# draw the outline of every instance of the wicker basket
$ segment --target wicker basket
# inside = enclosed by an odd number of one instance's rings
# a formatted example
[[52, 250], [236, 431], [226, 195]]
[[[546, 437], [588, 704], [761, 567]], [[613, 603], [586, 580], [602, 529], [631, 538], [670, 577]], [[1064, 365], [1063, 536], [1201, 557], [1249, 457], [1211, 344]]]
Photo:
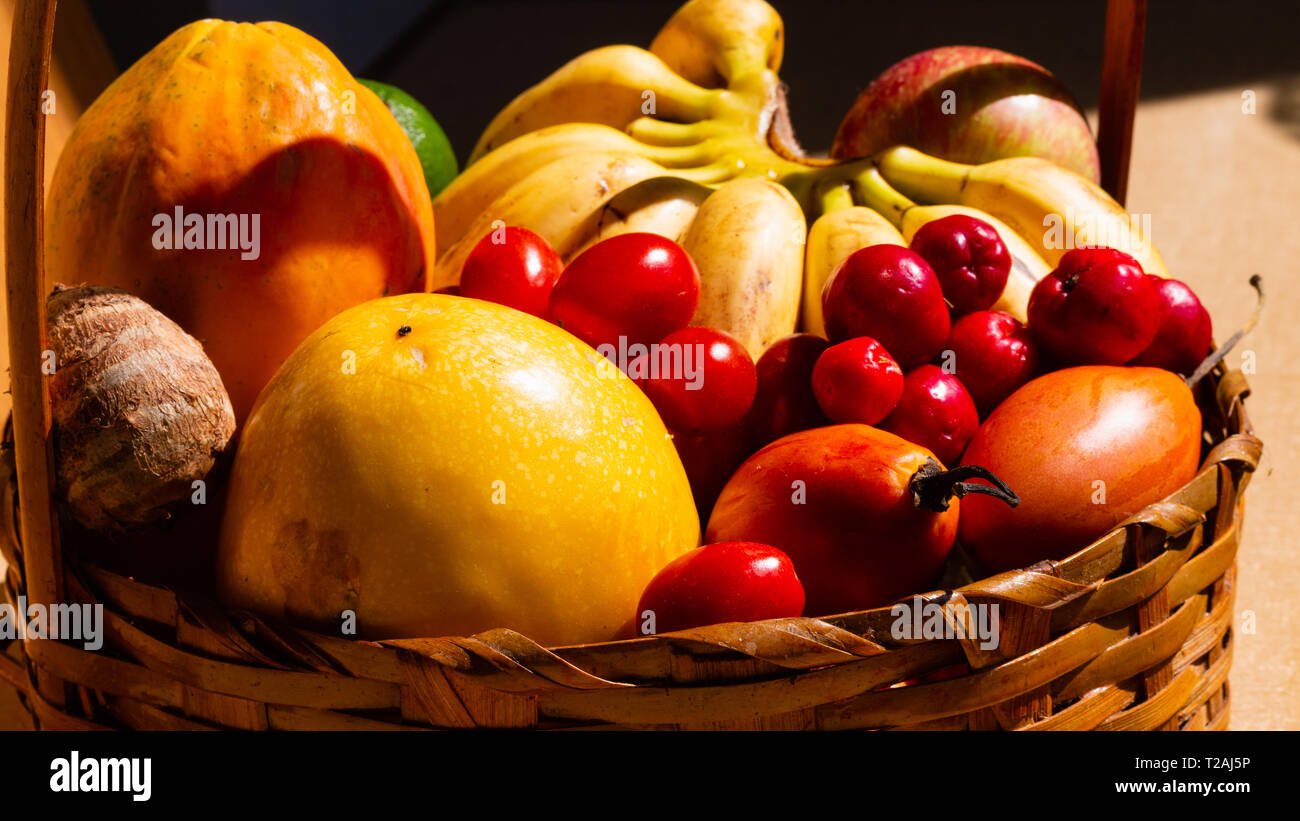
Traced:
[[93, 653], [74, 643], [35, 639], [0, 648], [0, 676], [16, 687], [39, 727], [47, 729], [397, 729], [487, 727], [627, 729], [1223, 729], [1228, 723], [1235, 566], [1245, 487], [1262, 450], [1241, 403], [1249, 389], [1240, 373], [1219, 368], [1202, 387], [1207, 455], [1196, 479], [1071, 557], [922, 596], [956, 620], [962, 604], [998, 604], [1001, 642], [992, 651], [967, 638], [894, 638], [890, 607], [818, 619], [798, 618], [718, 626], [618, 642], [548, 649], [509, 629], [468, 637], [365, 642], [321, 635], [220, 608], [202, 597], [177, 594], [62, 555], [51, 488], [48, 394], [39, 369], [46, 292], [40, 255], [42, 128], [38, 118], [15, 116], [15, 101], [37, 100], [48, 70], [54, 4], [45, 0], [20, 2], [11, 56], [7, 140], [7, 252], [14, 405], [13, 442], [0, 453], [1, 548], [10, 565], [4, 586], [9, 602], [96, 602], [104, 605], [104, 647]]

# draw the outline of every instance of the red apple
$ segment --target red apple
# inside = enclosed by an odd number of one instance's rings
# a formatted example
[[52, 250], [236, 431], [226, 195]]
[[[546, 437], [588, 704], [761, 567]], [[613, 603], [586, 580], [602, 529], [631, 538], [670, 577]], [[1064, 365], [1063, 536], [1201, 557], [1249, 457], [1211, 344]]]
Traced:
[[1045, 68], [1024, 58], [995, 49], [969, 46], [951, 46], [933, 49], [910, 56], [887, 69], [860, 94], [841, 124], [832, 149], [833, 158], [861, 157], [895, 145], [906, 144], [932, 155], [964, 163], [981, 163], [1007, 157], [1034, 156], [1045, 158], [1099, 182], [1099, 160], [1094, 138], [1076, 102], [1060, 82]]

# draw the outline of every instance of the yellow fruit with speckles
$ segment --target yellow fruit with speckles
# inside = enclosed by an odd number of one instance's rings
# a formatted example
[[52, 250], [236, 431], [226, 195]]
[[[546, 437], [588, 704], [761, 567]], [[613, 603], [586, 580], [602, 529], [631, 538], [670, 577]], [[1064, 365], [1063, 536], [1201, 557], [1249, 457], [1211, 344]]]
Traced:
[[643, 587], [667, 563], [698, 544], [699, 524], [688, 481], [667, 431], [646, 396], [612, 364], [569, 334], [541, 319], [487, 302], [435, 294], [414, 294], [375, 300], [348, 310], [323, 325], [296, 350], [262, 393], [241, 434], [217, 558], [222, 597], [236, 606], [337, 634], [353, 610], [360, 638], [464, 636], [494, 628], [512, 628], [548, 646], [609, 640], [630, 620]]

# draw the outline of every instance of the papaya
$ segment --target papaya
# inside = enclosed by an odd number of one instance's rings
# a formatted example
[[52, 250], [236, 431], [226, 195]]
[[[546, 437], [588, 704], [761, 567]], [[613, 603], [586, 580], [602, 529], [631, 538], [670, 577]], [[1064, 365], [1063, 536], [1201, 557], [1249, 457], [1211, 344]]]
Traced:
[[1182, 378], [1166, 370], [1145, 367], [1083, 366], [1051, 372], [1027, 383], [1002, 402], [984, 422], [963, 454], [962, 463], [980, 465], [992, 471], [1018, 492], [1022, 503], [1013, 509], [980, 495], [963, 500], [958, 539], [988, 570], [1001, 571], [1064, 558], [1093, 542], [1140, 509], [1177, 491], [1196, 475], [1201, 456], [1202, 420], [1192, 392]]
[[619, 634], [647, 584], [662, 567], [699, 544], [699, 522], [687, 477], [667, 430], [649, 400], [617, 367], [562, 329], [539, 318], [493, 303], [442, 294], [412, 294], [371, 301], [341, 313], [311, 335], [267, 386], [247, 421], [232, 469], [216, 564], [219, 594], [231, 605], [337, 635], [377, 639], [468, 635], [494, 628], [511, 628], [547, 645], [604, 641]]
[[228, 390], [237, 418], [242, 421], [262, 387], [299, 343], [326, 320], [346, 308], [383, 295], [425, 290], [435, 251], [432, 206], [417, 153], [384, 102], [355, 79], [325, 46], [300, 30], [275, 22], [249, 24], [207, 19], [181, 27], [117, 78], [81, 116], [60, 156], [46, 197], [45, 256], [49, 281], [117, 286], [152, 304], [202, 342]]

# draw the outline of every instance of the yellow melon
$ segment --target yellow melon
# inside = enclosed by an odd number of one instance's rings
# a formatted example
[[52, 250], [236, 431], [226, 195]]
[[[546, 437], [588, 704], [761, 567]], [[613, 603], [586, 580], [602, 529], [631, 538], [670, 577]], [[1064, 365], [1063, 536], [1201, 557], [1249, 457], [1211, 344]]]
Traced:
[[666, 429], [642, 392], [606, 360], [560, 328], [526, 314], [477, 300], [434, 294], [413, 294], [374, 300], [341, 313], [307, 338], [263, 391], [241, 434], [217, 558], [220, 592], [230, 604], [344, 635], [354, 614], [358, 636], [369, 638], [466, 635], [496, 627], [512, 628], [548, 645], [609, 640], [633, 617], [639, 595], [656, 571], [698, 543], [699, 525], [688, 481]]

